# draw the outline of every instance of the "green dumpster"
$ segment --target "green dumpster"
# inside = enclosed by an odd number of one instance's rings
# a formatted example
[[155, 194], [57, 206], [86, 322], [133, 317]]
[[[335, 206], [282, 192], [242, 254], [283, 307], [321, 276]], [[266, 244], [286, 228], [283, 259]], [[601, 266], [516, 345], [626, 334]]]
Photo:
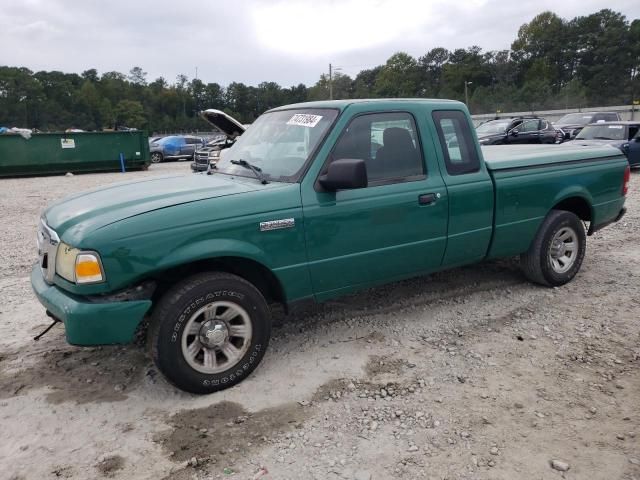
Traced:
[[146, 169], [150, 162], [148, 139], [145, 131], [127, 131], [121, 132], [35, 133], [28, 140], [19, 135], [0, 135], [0, 177], [13, 176], [56, 174], [70, 172], [121, 171], [121, 153], [125, 169]]

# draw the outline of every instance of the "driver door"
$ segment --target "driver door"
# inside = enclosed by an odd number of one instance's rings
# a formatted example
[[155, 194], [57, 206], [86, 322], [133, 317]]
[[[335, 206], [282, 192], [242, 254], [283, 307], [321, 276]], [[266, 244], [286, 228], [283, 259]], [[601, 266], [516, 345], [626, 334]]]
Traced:
[[518, 135], [513, 138], [512, 143], [526, 144], [527, 143], [538, 143], [540, 139], [539, 123], [540, 123], [538, 119], [531, 120], [525, 120], [517, 127], [518, 131]]
[[348, 158], [365, 159], [369, 182], [368, 187], [331, 192], [323, 191], [316, 182], [314, 190], [303, 190], [303, 206], [309, 269], [316, 298], [321, 300], [367, 286], [437, 269], [441, 264], [446, 244], [448, 213], [447, 191], [442, 178], [437, 170], [428, 171], [425, 163], [426, 151], [434, 163], [435, 155], [430, 145], [423, 148], [413, 115], [408, 112], [365, 113], [353, 118], [343, 131], [326, 160], [324, 170], [331, 161]]

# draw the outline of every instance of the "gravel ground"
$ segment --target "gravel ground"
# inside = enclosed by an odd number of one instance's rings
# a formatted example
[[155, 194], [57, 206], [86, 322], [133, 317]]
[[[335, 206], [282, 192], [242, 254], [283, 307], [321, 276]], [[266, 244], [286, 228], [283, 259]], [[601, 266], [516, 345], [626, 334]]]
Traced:
[[487, 263], [388, 285], [285, 317], [276, 311], [272, 343], [260, 367], [250, 378], [230, 390], [204, 397], [185, 394], [168, 385], [138, 347], [75, 348], [66, 344], [59, 325], [37, 343], [31, 338], [50, 323], [30, 290], [28, 275], [35, 258], [35, 230], [40, 211], [49, 203], [72, 192], [117, 181], [189, 170], [186, 163], [153, 165], [148, 172], [100, 174], [0, 180], [1, 251], [0, 260], [0, 478], [21, 479], [67, 478], [242, 479], [554, 479], [640, 479], [640, 302], [635, 295], [640, 274], [640, 174], [633, 175], [625, 220], [589, 238], [587, 256], [580, 275], [566, 287], [548, 290], [525, 282], [514, 259]]

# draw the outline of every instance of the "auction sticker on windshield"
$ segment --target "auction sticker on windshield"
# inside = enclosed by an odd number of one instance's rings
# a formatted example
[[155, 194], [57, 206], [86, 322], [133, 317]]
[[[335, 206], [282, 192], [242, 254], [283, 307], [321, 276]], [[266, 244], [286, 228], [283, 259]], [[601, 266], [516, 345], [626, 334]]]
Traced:
[[315, 127], [323, 117], [319, 115], [307, 114], [294, 114], [291, 118], [287, 123], [287, 125], [295, 125], [307, 127]]

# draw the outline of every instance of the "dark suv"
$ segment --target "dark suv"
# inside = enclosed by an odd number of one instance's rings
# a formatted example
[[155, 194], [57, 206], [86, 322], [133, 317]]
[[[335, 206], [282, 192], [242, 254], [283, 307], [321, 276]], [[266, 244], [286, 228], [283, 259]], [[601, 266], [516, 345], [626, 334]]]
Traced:
[[479, 125], [476, 129], [480, 145], [516, 144], [531, 143], [557, 143], [560, 139], [558, 133], [551, 123], [545, 119], [531, 116], [533, 117], [518, 117], [492, 120]]
[[558, 121], [554, 123], [554, 127], [559, 130], [561, 130], [565, 140], [569, 140], [574, 138], [581, 131], [583, 127], [591, 123], [612, 122], [620, 121], [621, 119], [620, 115], [616, 112], [581, 112], [579, 113], [571, 113], [563, 116]]

